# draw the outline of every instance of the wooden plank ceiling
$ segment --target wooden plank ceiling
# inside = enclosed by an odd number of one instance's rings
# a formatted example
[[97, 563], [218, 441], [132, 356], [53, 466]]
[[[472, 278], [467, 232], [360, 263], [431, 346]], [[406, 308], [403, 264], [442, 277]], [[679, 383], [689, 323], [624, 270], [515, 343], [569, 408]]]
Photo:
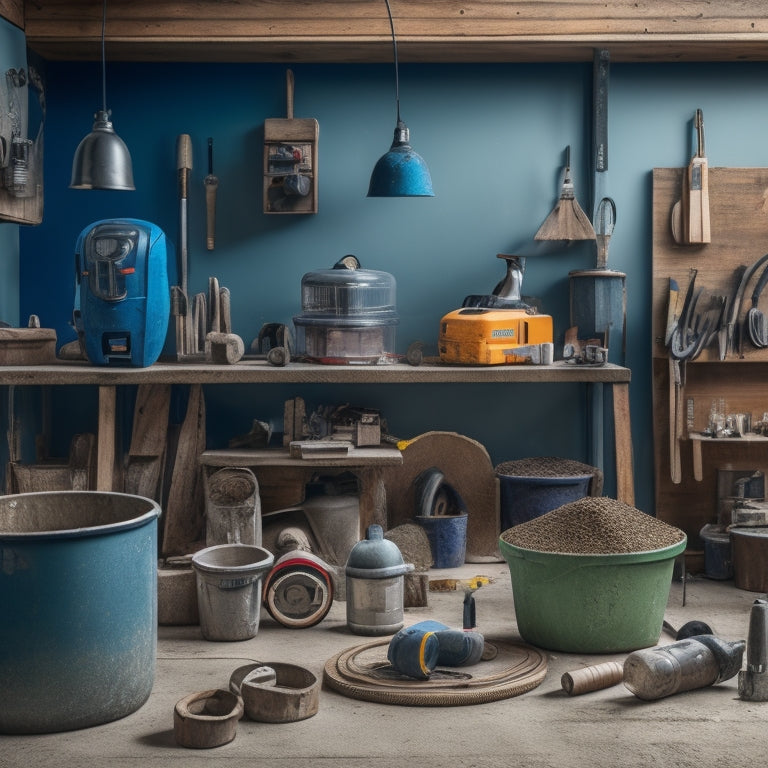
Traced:
[[[391, 0], [401, 61], [446, 62], [591, 61], [595, 48], [609, 48], [613, 61], [768, 60], [768, 8], [763, 0], [611, 0], [468, 0]], [[354, 62], [392, 60], [391, 37], [384, 0], [109, 0], [106, 37], [108, 57], [113, 60], [153, 61]], [[99, 0], [26, 0], [24, 24], [29, 46], [47, 59], [99, 59], [102, 5]]]

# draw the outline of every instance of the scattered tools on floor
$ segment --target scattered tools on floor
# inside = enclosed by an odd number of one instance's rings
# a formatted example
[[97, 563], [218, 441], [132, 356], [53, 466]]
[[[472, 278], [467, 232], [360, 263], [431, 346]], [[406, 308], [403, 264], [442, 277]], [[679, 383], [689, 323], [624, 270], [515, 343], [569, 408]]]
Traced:
[[709, 175], [708, 162], [705, 151], [703, 113], [701, 109], [697, 109], [694, 118], [694, 126], [697, 136], [697, 149], [689, 165], [683, 180], [681, 199], [672, 207], [671, 224], [673, 238], [678, 244], [685, 245], [707, 244], [711, 242], [711, 232], [709, 198]]
[[240, 693], [247, 717], [255, 722], [278, 723], [287, 723], [300, 721], [314, 716], [319, 710], [321, 682], [309, 669], [293, 664], [271, 661], [262, 664], [253, 671], [245, 675], [240, 685]]
[[623, 680], [625, 687], [642, 700], [651, 701], [682, 692], [710, 686], [736, 676], [740, 670], [746, 642], [742, 640], [730, 642], [709, 634], [705, 634], [679, 640], [672, 644], [639, 650], [630, 654], [624, 662], [624, 675]]
[[706, 623], [699, 620], [692, 620], [685, 623], [677, 630], [668, 622], [664, 620], [662, 625], [664, 630], [677, 640], [680, 640], [697, 635], [706, 634], [713, 634], [712, 628]]
[[219, 183], [218, 177], [214, 175], [213, 164], [213, 138], [208, 137], [208, 172], [203, 181], [204, 185], [206, 209], [206, 246], [208, 250], [214, 250], [215, 245], [216, 202]]
[[214, 689], [191, 694], [178, 701], [174, 708], [174, 736], [177, 744], [184, 747], [201, 749], [214, 748], [231, 742], [236, 737], [237, 723], [243, 717], [244, 707], [242, 699], [229, 691], [221, 689]]
[[768, 701], [768, 602], [764, 599], [756, 599], [751, 608], [748, 634], [746, 668], [739, 672], [738, 683], [739, 697], [744, 700], [753, 701]]
[[564, 673], [561, 678], [561, 686], [568, 695], [579, 695], [604, 689], [621, 683], [623, 679], [623, 662], [608, 661]]
[[534, 236], [534, 240], [559, 240], [564, 241], [591, 240], [595, 239], [595, 232], [591, 222], [576, 199], [571, 173], [570, 145], [566, 149], [566, 161], [563, 173], [563, 180], [559, 199], [555, 207], [546, 218]]

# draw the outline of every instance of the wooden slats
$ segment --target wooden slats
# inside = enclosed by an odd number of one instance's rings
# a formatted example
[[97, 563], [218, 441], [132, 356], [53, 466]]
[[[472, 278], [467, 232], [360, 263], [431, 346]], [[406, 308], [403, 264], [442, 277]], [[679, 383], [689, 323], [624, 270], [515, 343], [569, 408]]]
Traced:
[[0, 0], [0, 17], [2, 17], [19, 27], [24, 27], [24, 0]]
[[[591, 60], [594, 47], [610, 47], [614, 60], [687, 60], [768, 59], [768, 17], [762, 0], [724, 0], [717, 3], [686, 0], [629, 2], [487, 0], [461, 3], [454, 0], [393, 0], [392, 8], [402, 61], [472, 61]], [[166, 0], [112, 0], [108, 6], [107, 39], [109, 57], [114, 60], [329, 61], [388, 61], [392, 56], [386, 5], [370, 0], [326, 0], [322, 2], [271, 0], [186, 2]], [[39, 0], [25, 3], [26, 29], [29, 46], [46, 57], [66, 59], [98, 59], [101, 28], [101, 3], [90, 0]]]

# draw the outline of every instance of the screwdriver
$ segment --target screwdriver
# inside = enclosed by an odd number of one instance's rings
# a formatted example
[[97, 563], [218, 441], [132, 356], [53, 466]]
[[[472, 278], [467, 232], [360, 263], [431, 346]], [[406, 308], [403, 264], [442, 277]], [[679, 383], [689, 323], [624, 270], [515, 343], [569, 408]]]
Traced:
[[213, 139], [208, 137], [208, 173], [204, 179], [205, 196], [206, 204], [206, 222], [207, 226], [206, 239], [207, 250], [214, 250], [215, 244], [215, 231], [216, 199], [219, 182], [213, 171]]

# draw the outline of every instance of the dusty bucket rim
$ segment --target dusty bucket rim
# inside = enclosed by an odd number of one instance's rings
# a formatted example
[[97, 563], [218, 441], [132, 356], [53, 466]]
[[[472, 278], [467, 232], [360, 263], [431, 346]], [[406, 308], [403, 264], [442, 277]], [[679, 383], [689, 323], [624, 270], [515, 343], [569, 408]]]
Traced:
[[88, 498], [101, 497], [128, 499], [146, 502], [149, 507], [145, 512], [129, 519], [103, 524], [62, 529], [37, 531], [7, 531], [0, 529], [0, 541], [7, 541], [61, 539], [106, 535], [141, 527], [157, 519], [161, 514], [161, 508], [157, 502], [147, 497], [119, 492], [83, 490], [85, 491], [40, 491], [5, 495], [0, 501], [3, 506], [13, 505], [18, 499], [24, 499], [66, 496], [71, 499], [74, 495]]
[[626, 564], [632, 564], [657, 561], [674, 557], [683, 552], [687, 544], [687, 534], [679, 542], [662, 548], [626, 553], [572, 553], [550, 552], [524, 548], [507, 542], [501, 535], [498, 540], [501, 553], [506, 561], [507, 555], [519, 559], [542, 563], [569, 563], [581, 566], [608, 566]]
[[[200, 550], [192, 556], [191, 562], [194, 569], [207, 573], [219, 575], [226, 573], [248, 574], [270, 569], [274, 563], [274, 555], [262, 546], [239, 543], [229, 543], [210, 546]], [[238, 550], [243, 553], [247, 550], [261, 553], [260, 560], [253, 559], [247, 562], [238, 564], [216, 563], [206, 562], [205, 557], [219, 553], [225, 550]]]

